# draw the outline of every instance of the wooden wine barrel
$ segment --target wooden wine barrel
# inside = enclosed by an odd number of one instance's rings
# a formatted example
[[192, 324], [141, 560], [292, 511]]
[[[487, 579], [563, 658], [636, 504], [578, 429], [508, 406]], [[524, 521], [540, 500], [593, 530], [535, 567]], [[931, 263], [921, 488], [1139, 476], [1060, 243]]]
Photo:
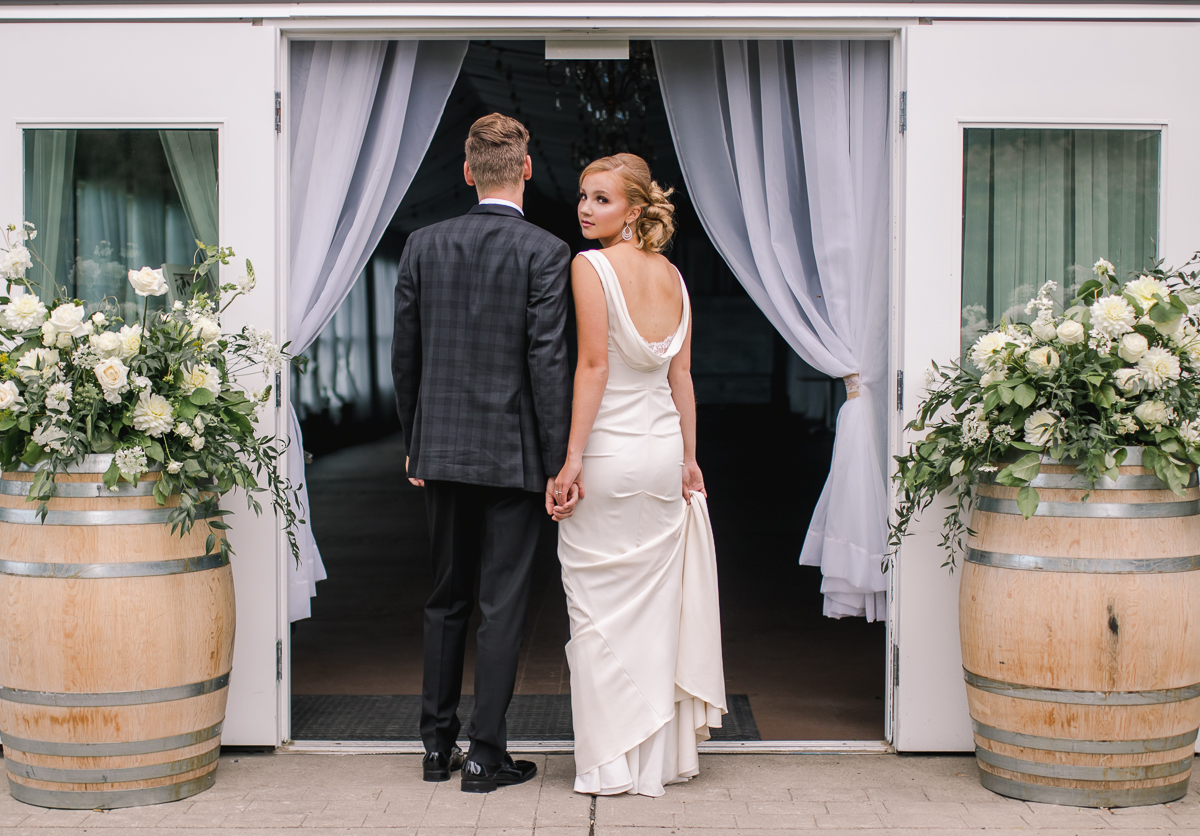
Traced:
[[1026, 522], [1016, 507], [1016, 489], [990, 484], [979, 485], [971, 521], [973, 532], [963, 569], [959, 613], [964, 673], [983, 785], [1000, 794], [1029, 801], [1097, 807], [1135, 806], [1170, 802], [1186, 795], [1200, 719], [1200, 503], [1194, 471], [1185, 498], [1170, 492], [1141, 462], [1140, 448], [1133, 448], [1116, 481], [1102, 480], [1091, 491], [1072, 465], [1046, 464], [1032, 483], [1042, 498], [1035, 516]]
[[37, 504], [26, 501], [31, 472], [4, 473], [0, 479], [0, 641], [0, 729], [10, 790], [15, 799], [44, 807], [84, 809], [127, 807], [177, 800], [201, 792], [213, 784], [226, 705], [234, 639], [234, 599], [231, 567], [218, 554], [204, 556], [209, 527], [202, 519], [182, 539], [163, 523], [170, 509], [158, 506], [151, 493], [159, 473], [148, 473], [136, 487], [123, 483], [113, 492], [100, 481], [112, 456], [88, 456], [82, 464], [57, 477], [58, 487], [44, 524], [38, 520]]

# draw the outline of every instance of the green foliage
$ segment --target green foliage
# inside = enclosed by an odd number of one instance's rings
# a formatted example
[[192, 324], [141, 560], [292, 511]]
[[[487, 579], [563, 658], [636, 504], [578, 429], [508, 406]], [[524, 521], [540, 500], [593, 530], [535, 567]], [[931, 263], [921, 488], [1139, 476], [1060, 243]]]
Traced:
[[1039, 316], [1032, 325], [1002, 322], [978, 340], [971, 352], [972, 366], [933, 363], [927, 377], [927, 392], [907, 430], [924, 434], [911, 442], [908, 454], [896, 457], [897, 511], [890, 525], [887, 570], [915, 516], [947, 492], [941, 543], [952, 571], [970, 533], [964, 520], [972, 505], [974, 487], [982, 478], [1017, 490], [1016, 503], [1027, 520], [1036, 513], [1040, 498], [1031, 483], [1045, 462], [1072, 463], [1090, 485], [1101, 477], [1116, 478], [1129, 446], [1143, 447], [1143, 463], [1170, 489], [1181, 496], [1200, 457], [1200, 318], [1188, 308], [1200, 304], [1199, 252], [1179, 270], [1164, 270], [1161, 265], [1124, 283], [1117, 282], [1105, 261], [1097, 262], [1097, 278], [1083, 283], [1074, 299], [1062, 306], [1052, 297], [1057, 285], [1049, 281], [1026, 310]]
[[[0, 317], [0, 338], [14, 347], [0, 358], [0, 467], [10, 471], [23, 464], [38, 467], [29, 493], [43, 513], [57, 486], [53, 477], [88, 454], [115, 453], [114, 461], [102, 478], [110, 488], [123, 481], [135, 484], [151, 470], [162, 472], [152, 494], [160, 506], [179, 496], [167, 520], [173, 532], [186, 534], [199, 519], [221, 532], [230, 526], [220, 518], [232, 512], [218, 507], [222, 496], [237, 488], [245, 494], [248, 508], [261, 514], [260, 494], [266, 493], [285, 530], [294, 559], [300, 560], [295, 527], [305, 522], [297, 516], [298, 491], [278, 470], [287, 443], [256, 431], [257, 411], [271, 399], [270, 378], [292, 359], [267, 333], [248, 326], [236, 333], [221, 333], [218, 322], [231, 301], [254, 287], [253, 266], [246, 260], [246, 277], [218, 287], [218, 268], [234, 257], [233, 249], [198, 244], [188, 303], [178, 302], [168, 311], [150, 314], [147, 300], [139, 322], [125, 323], [112, 299], [95, 305], [64, 297], [45, 302], [45, 309], [27, 316], [6, 311]], [[232, 553], [227, 539], [210, 534], [206, 549]], [[25, 300], [23, 310], [33, 310], [35, 300]]]

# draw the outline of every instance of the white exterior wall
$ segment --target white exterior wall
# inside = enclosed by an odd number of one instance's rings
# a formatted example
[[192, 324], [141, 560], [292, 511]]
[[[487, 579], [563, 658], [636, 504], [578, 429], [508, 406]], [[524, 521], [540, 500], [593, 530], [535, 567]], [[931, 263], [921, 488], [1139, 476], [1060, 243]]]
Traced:
[[[0, 23], [0, 77], [7, 80], [5, 96], [0, 100], [0, 224], [19, 223], [23, 216], [23, 170], [21, 132], [24, 127], [128, 128], [215, 127], [220, 131], [219, 228], [221, 244], [233, 246], [240, 258], [251, 257], [260, 278], [255, 294], [234, 304], [225, 317], [225, 327], [236, 329], [247, 323], [281, 333], [277, 318], [274, 107], [276, 31], [244, 24], [69, 23]], [[228, 712], [222, 740], [230, 744], [276, 745], [279, 741], [275, 646], [280, 629], [280, 544], [273, 515], [257, 518], [245, 509], [244, 497], [237, 493], [224, 503], [237, 514], [229, 518], [237, 602], [237, 631]], [[273, 433], [278, 418], [273, 410], [263, 410], [261, 429]], [[242, 272], [232, 263], [228, 268], [230, 281]]]

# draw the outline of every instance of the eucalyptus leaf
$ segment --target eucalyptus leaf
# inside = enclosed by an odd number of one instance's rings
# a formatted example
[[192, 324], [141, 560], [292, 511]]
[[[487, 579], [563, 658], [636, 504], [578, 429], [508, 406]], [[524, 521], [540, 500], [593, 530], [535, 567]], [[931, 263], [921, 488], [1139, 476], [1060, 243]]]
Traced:
[[1019, 509], [1026, 520], [1030, 519], [1036, 512], [1040, 502], [1040, 498], [1038, 492], [1034, 487], [1026, 486], [1020, 489], [1017, 494], [1017, 504]]

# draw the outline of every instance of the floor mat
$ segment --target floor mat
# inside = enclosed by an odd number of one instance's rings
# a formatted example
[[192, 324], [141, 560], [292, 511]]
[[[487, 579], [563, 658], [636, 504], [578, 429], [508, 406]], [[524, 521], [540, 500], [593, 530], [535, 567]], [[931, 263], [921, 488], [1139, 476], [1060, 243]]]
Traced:
[[[292, 700], [292, 739], [299, 741], [419, 741], [420, 696], [413, 695], [293, 695]], [[514, 695], [507, 714], [508, 737], [513, 741], [571, 741], [573, 737], [570, 695]], [[712, 740], [761, 740], [747, 695], [737, 694], [727, 696], [729, 712], [723, 719], [723, 728], [712, 730]], [[463, 695], [458, 712], [465, 733], [474, 702], [473, 695]]]

